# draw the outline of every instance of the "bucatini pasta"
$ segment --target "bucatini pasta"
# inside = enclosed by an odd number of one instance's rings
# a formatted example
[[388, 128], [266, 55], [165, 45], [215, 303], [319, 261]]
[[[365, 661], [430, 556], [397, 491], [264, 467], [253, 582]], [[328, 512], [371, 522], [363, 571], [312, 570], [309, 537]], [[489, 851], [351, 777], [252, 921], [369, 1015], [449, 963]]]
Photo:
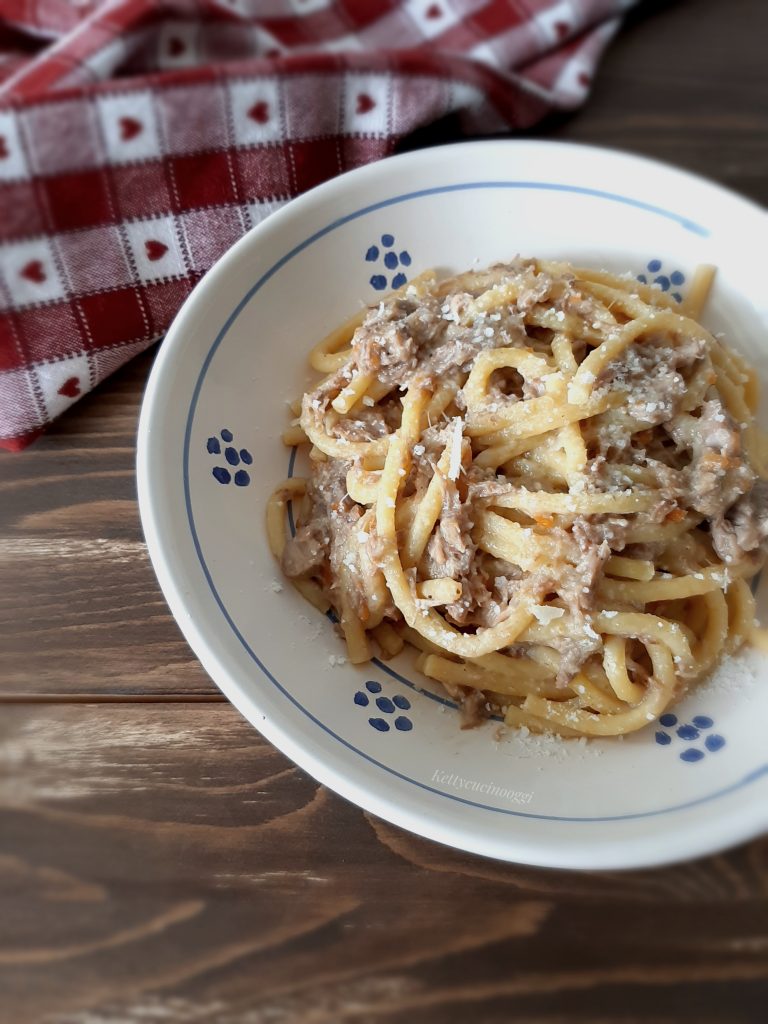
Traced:
[[[268, 539], [287, 576], [318, 609], [335, 609], [353, 663], [397, 655], [406, 643], [418, 649], [417, 667], [462, 704], [468, 725], [493, 712], [509, 724], [572, 735], [607, 736], [632, 732], [658, 717], [728, 652], [754, 635], [754, 604], [748, 581], [762, 566], [768, 530], [767, 445], [754, 423], [757, 390], [754, 370], [697, 322], [714, 273], [701, 267], [683, 304], [630, 278], [540, 260], [518, 260], [439, 281], [428, 272], [330, 334], [310, 354], [311, 367], [327, 376], [294, 407], [299, 416], [283, 437], [288, 445], [309, 444], [311, 476], [288, 480], [274, 491], [268, 510]], [[293, 501], [297, 532], [286, 535], [286, 502]]]

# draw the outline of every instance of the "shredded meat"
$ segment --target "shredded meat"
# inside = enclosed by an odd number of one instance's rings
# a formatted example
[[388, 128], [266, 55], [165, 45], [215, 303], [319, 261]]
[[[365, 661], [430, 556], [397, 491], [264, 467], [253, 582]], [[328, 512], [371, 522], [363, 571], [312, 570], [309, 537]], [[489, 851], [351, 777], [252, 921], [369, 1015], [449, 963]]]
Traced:
[[579, 516], [574, 519], [570, 535], [576, 541], [577, 558], [573, 567], [566, 567], [556, 582], [557, 592], [567, 606], [586, 611], [594, 606], [596, 589], [602, 577], [604, 567], [613, 550], [622, 550], [624, 543], [624, 533], [627, 523], [625, 519], [608, 516]]
[[640, 343], [633, 344], [617, 359], [610, 362], [597, 384], [615, 391], [626, 391], [628, 395], [627, 411], [629, 415], [651, 426], [666, 422], [677, 410], [680, 399], [686, 391], [686, 381], [680, 370], [687, 370], [704, 355], [705, 343], [703, 339], [687, 339], [681, 344], [670, 346], [667, 339], [648, 336]]
[[282, 558], [282, 569], [289, 578], [309, 578], [318, 574], [329, 557], [333, 536], [338, 530], [336, 517], [344, 502], [346, 494], [346, 473], [349, 467], [348, 463], [331, 461], [316, 464], [315, 471], [308, 485], [307, 494], [313, 513], [306, 523], [298, 526], [295, 536], [287, 541]]
[[712, 521], [711, 528], [712, 541], [716, 552], [726, 563], [734, 562], [754, 552], [762, 546], [768, 538], [768, 483], [762, 480], [756, 482], [750, 491], [735, 502], [725, 515], [718, 516]]
[[442, 508], [437, 527], [429, 541], [424, 559], [424, 573], [429, 578], [449, 577], [453, 579], [460, 580], [470, 572], [476, 547], [471, 537], [472, 521], [470, 517], [471, 510], [469, 505], [462, 504], [455, 482], [444, 479]]
[[666, 428], [679, 449], [690, 453], [691, 462], [684, 472], [688, 490], [687, 501], [691, 508], [713, 520], [723, 516], [728, 508], [750, 488], [755, 478], [754, 472], [742, 458], [740, 432], [718, 397], [703, 403], [700, 417], [683, 414], [674, 418]]

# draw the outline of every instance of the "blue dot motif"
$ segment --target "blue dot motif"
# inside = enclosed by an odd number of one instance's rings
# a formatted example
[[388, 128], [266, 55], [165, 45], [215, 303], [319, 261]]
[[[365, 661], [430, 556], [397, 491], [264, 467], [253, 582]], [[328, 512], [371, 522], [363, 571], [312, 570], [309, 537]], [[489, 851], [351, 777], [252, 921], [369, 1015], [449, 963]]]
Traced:
[[393, 234], [386, 233], [381, 236], [381, 244], [386, 247], [389, 247], [393, 245], [395, 240]]
[[658, 273], [662, 266], [662, 261], [658, 259], [654, 259], [649, 261], [647, 265], [647, 270], [652, 273]]
[[412, 261], [410, 254], [407, 250], [402, 250], [399, 255], [399, 260], [402, 265], [407, 267], [411, 265]]
[[398, 266], [398, 258], [395, 252], [390, 251], [385, 254], [383, 262], [386, 268], [391, 270], [394, 269]]
[[392, 288], [398, 288], [404, 285], [407, 281], [406, 274], [400, 272], [394, 276], [392, 280]]
[[699, 737], [699, 730], [694, 725], [688, 724], [684, 724], [677, 729], [677, 735], [682, 739], [688, 741], [693, 741]]
[[670, 278], [671, 283], [676, 286], [682, 285], [685, 281], [685, 275], [680, 271], [678, 270], [671, 273]]
[[365, 256], [365, 260], [368, 262], [374, 262], [378, 259], [379, 255], [379, 250], [376, 245], [372, 245], [367, 249]]
[[390, 732], [392, 727], [399, 732], [410, 732], [413, 728], [413, 722], [404, 714], [396, 714], [398, 710], [402, 712], [411, 709], [411, 704], [408, 698], [401, 694], [396, 694], [390, 697], [382, 693], [382, 684], [375, 680], [367, 680], [365, 684], [365, 690], [359, 690], [355, 692], [353, 698], [354, 704], [360, 707], [368, 707], [372, 701], [368, 694], [372, 694], [376, 708], [384, 716], [396, 716], [393, 720], [383, 717], [371, 717], [367, 719], [369, 725], [380, 732]]
[[682, 752], [679, 756], [682, 761], [689, 763], [694, 763], [699, 761], [705, 757], [704, 753], [700, 750], [696, 748], [689, 748]]
[[371, 286], [377, 291], [381, 291], [385, 289], [387, 285], [386, 276], [379, 274], [371, 275], [370, 282]]
[[704, 730], [711, 728], [714, 724], [713, 719], [707, 716], [697, 715], [692, 718], [692, 722], [694, 726], [699, 729]]
[[647, 280], [648, 280], [646, 275], [641, 273], [637, 276], [637, 280], [643, 284], [647, 284]]
[[671, 742], [671, 738], [668, 733], [661, 731], [657, 731], [655, 734], [655, 739], [657, 744], [662, 745], [669, 745]]
[[670, 281], [668, 277], [663, 275], [660, 275], [654, 279], [654, 283], [660, 287], [664, 291], [668, 291], [670, 286]]
[[678, 292], [674, 292], [670, 294], [672, 295], [672, 296], [678, 303], [682, 302], [682, 294]]
[[726, 743], [725, 738], [718, 734], [710, 734], [705, 741], [705, 746], [708, 751], [713, 753], [718, 751], [724, 747]]
[[659, 719], [660, 724], [666, 727], [671, 727], [677, 724], [678, 719], [674, 714], [670, 713], [664, 713]]
[[[224, 459], [229, 467], [236, 467], [243, 463], [250, 466], [253, 461], [252, 453], [245, 448], [239, 449], [230, 443], [234, 440], [233, 432], [227, 428], [222, 428], [219, 432], [219, 436], [212, 436], [207, 439], [206, 448], [209, 455], [218, 456], [222, 454], [222, 440], [225, 445], [223, 452]], [[212, 475], [220, 484], [227, 485], [233, 481], [237, 487], [244, 487], [251, 483], [251, 479], [249, 473], [241, 468], [233, 474], [227, 466], [220, 465], [212, 468]]]

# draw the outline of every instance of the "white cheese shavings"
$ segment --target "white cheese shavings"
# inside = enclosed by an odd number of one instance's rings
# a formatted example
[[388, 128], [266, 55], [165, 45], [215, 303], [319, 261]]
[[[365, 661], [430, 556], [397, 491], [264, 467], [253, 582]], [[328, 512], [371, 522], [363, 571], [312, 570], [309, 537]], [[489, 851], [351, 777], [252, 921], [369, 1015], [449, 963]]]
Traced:
[[461, 417], [454, 417], [452, 424], [452, 432], [449, 467], [448, 474], [449, 479], [456, 480], [459, 474], [461, 467], [463, 424]]
[[370, 395], [365, 395], [362, 399], [362, 405], [369, 407], [373, 407], [375, 404], [374, 400]]
[[424, 455], [425, 451], [425, 446], [421, 444], [417, 444], [413, 446], [413, 454], [416, 456], [420, 456]]
[[530, 610], [534, 616], [540, 623], [545, 625], [558, 618], [562, 617], [565, 613], [565, 609], [548, 606], [532, 606]]

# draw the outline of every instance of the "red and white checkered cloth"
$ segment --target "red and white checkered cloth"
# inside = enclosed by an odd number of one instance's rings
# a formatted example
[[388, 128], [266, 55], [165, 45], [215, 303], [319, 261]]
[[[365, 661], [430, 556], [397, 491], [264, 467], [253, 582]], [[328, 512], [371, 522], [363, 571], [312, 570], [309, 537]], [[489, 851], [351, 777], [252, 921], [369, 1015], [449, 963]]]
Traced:
[[76, 399], [163, 335], [180, 305], [206, 270], [245, 231], [297, 194], [341, 172], [390, 154], [405, 135], [446, 115], [457, 114], [467, 135], [526, 127], [554, 108], [573, 108], [584, 100], [596, 63], [632, 0], [0, 0], [0, 446], [20, 450]]

